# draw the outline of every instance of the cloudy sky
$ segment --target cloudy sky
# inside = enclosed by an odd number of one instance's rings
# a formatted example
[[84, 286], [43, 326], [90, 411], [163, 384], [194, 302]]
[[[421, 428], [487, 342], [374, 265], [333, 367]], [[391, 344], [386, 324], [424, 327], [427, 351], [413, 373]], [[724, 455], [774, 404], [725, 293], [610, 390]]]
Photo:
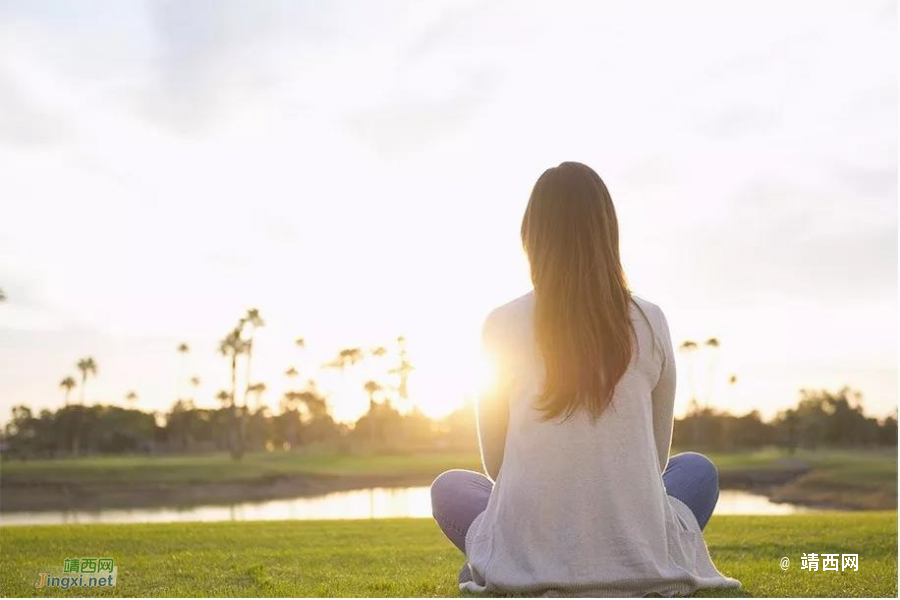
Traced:
[[[0, 286], [10, 299], [0, 307], [0, 421], [20, 402], [38, 408], [62, 405], [59, 382], [83, 355], [96, 357], [100, 376], [87, 389], [90, 401], [119, 402], [134, 388], [146, 409], [166, 409], [192, 373], [202, 377], [197, 404], [213, 406], [215, 393], [227, 385], [227, 363], [216, 355], [217, 342], [249, 306], [259, 307], [268, 324], [258, 339], [257, 377], [268, 384], [273, 405], [286, 384], [281, 373], [293, 363], [307, 373], [343, 346], [385, 344], [404, 333], [418, 369], [411, 384], [417, 401], [434, 415], [453, 409], [470, 389], [481, 319], [491, 308], [530, 289], [517, 231], [530, 188], [543, 169], [569, 159], [591, 164], [606, 181], [619, 211], [625, 269], [636, 293], [664, 307], [676, 342], [718, 337], [722, 351], [693, 361], [695, 391], [736, 412], [758, 409], [767, 415], [795, 401], [799, 388], [852, 386], [862, 391], [869, 414], [891, 414], [897, 405], [897, 47], [895, 3], [886, 1], [603, 3], [113, 1], [85, 3], [0, 1]], [[366, 404], [360, 392], [334, 399], [339, 417], [351, 418]], [[679, 357], [681, 409], [691, 394], [688, 357]], [[305, 335], [310, 349], [301, 356], [290, 343]], [[174, 350], [182, 340], [194, 349], [184, 362]], [[735, 372], [737, 386], [721, 384]]]

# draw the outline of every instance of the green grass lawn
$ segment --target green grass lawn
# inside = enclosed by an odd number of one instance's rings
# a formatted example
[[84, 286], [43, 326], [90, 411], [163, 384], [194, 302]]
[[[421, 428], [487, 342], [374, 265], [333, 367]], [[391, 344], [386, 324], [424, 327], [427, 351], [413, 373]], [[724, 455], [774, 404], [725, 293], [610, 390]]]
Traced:
[[[431, 520], [375, 520], [367, 521], [248, 522], [196, 524], [85, 525], [2, 528], [2, 568], [0, 572], [0, 591], [5, 596], [80, 596], [89, 595], [162, 596], [457, 596], [456, 575], [463, 556], [447, 543]], [[819, 513], [773, 517], [715, 516], [705, 534], [714, 561], [723, 573], [741, 579], [744, 588], [727, 593], [732, 596], [856, 596], [897, 597], [897, 512]], [[113, 557], [119, 567], [117, 588], [34, 589], [38, 576], [48, 566], [61, 566], [66, 557]], [[801, 553], [859, 553], [859, 571], [811, 572], [799, 569]], [[783, 571], [778, 561], [786, 555], [791, 561], [790, 569]]]
[[755, 452], [710, 454], [722, 474], [737, 470], [758, 470], [777, 469], [788, 463], [802, 462], [811, 467], [810, 471], [791, 481], [778, 490], [776, 497], [790, 501], [801, 501], [861, 508], [888, 508], [897, 506], [897, 450], [864, 451], [823, 449], [816, 451], [801, 450], [791, 456], [779, 450], [767, 450]]
[[348, 475], [413, 475], [434, 476], [447, 469], [458, 468], [479, 469], [478, 454], [433, 453], [380, 455], [326, 454], [279, 452], [257, 452], [248, 454], [239, 462], [234, 462], [227, 453], [200, 455], [166, 456], [110, 456], [67, 459], [4, 462], [0, 471], [0, 481], [12, 483], [23, 482], [84, 483], [88, 482], [111, 483], [141, 482], [192, 483], [263, 479], [268, 477], [303, 474]]
[[[249, 453], [241, 462], [234, 462], [226, 453], [174, 456], [114, 456], [67, 459], [21, 461], [5, 461], [0, 468], [0, 479], [9, 482], [142, 482], [199, 482], [244, 480], [305, 473], [337, 475], [378, 474], [391, 475], [435, 475], [449, 468], [480, 469], [478, 453], [353, 454], [274, 452]], [[897, 484], [897, 450], [881, 451], [824, 450], [814, 451], [798, 451], [793, 457], [778, 448], [750, 452], [708, 452], [722, 474], [734, 470], [783, 468], [785, 459], [808, 462], [818, 473], [818, 478], [853, 486]]]
[[[474, 453], [353, 454], [286, 452], [257, 452], [249, 454], [240, 462], [235, 462], [226, 454], [171, 456], [118, 456], [28, 461], [5, 461], [0, 466], [0, 485], [8, 485], [45, 483], [88, 486], [95, 484], [117, 484], [123, 492], [129, 484], [164, 484], [173, 486], [208, 483], [268, 481], [275, 478], [306, 475], [367, 476], [367, 481], [377, 481], [379, 476], [401, 478], [410, 483], [423, 484], [444, 470], [455, 468], [480, 469], [479, 457]], [[750, 452], [708, 453], [718, 467], [727, 488], [727, 475], [747, 472], [766, 473], [807, 465], [813, 469], [778, 489], [775, 496], [784, 501], [866, 509], [889, 509], [897, 507], [897, 451], [863, 451], [837, 450], [799, 451], [793, 456], [778, 448]]]

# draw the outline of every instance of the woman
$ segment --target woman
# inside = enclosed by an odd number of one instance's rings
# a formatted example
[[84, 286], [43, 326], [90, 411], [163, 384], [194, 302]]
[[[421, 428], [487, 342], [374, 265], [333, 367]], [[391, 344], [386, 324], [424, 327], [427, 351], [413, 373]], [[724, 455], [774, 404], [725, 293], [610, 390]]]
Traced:
[[717, 471], [711, 462], [701, 454], [687, 453], [668, 458], [672, 435], [675, 382], [675, 361], [666, 318], [658, 306], [630, 294], [620, 262], [617, 219], [609, 193], [600, 177], [586, 165], [568, 162], [546, 171], [535, 184], [521, 227], [522, 240], [530, 265], [534, 291], [491, 312], [483, 327], [483, 345], [495, 368], [495, 378], [478, 404], [478, 432], [485, 475], [456, 469], [438, 476], [431, 488], [434, 517], [445, 534], [468, 558], [460, 574], [460, 590], [526, 594], [628, 596], [688, 594], [703, 587], [740, 587], [740, 583], [719, 573], [711, 561], [701, 533], [718, 499]]

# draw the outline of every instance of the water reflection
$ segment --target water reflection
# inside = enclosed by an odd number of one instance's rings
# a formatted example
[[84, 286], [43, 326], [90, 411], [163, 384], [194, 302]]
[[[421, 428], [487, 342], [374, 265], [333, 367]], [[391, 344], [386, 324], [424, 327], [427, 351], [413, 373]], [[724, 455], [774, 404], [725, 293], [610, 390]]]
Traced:
[[761, 494], [740, 490], [721, 490], [714, 514], [763, 515], [784, 515], [820, 511], [825, 509], [808, 507], [789, 503], [777, 503], [770, 501], [768, 497]]
[[[213, 505], [189, 507], [122, 510], [33, 512], [3, 513], [0, 517], [0, 525], [87, 523], [119, 523], [213, 521], [281, 520], [342, 519], [371, 519], [404, 517], [421, 518], [431, 516], [429, 487], [423, 486], [402, 488], [377, 488], [331, 493], [320, 496], [218, 506]], [[789, 504], [771, 503], [766, 496], [738, 490], [722, 490], [715, 514], [745, 514], [770, 515], [806, 512], [811, 509]]]

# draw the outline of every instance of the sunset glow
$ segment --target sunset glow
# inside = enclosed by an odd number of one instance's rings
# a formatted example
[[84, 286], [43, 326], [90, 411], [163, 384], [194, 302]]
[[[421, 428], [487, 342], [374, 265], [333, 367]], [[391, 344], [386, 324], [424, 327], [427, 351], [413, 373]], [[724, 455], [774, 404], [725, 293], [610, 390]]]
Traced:
[[[216, 393], [229, 385], [229, 365], [216, 351], [218, 342], [249, 307], [258, 307], [266, 321], [255, 344], [254, 377], [268, 385], [262, 401], [275, 409], [289, 384], [284, 371], [295, 365], [301, 381], [315, 376], [339, 420], [355, 420], [368, 406], [365, 365], [341, 374], [321, 367], [343, 348], [391, 346], [400, 334], [408, 338], [410, 401], [432, 417], [447, 414], [470, 398], [484, 372], [477, 354], [482, 321], [490, 309], [530, 290], [517, 230], [532, 185], [543, 169], [567, 159], [591, 164], [607, 182], [618, 210], [625, 270], [636, 293], [664, 307], [676, 343], [717, 337], [720, 350], [679, 356], [678, 412], [695, 392], [716, 407], [769, 414], [796, 401], [799, 388], [852, 386], [864, 392], [866, 411], [879, 416], [895, 410], [897, 303], [895, 8], [889, 3], [855, 11], [847, 4], [729, 5], [702, 2], [656, 7], [652, 16], [630, 4], [588, 4], [560, 13], [549, 3], [526, 6], [452, 2], [303, 5], [246, 4], [239, 19], [229, 5], [106, 3], [104, 18], [88, 19], [74, 9], [51, 14], [31, 3], [5, 3], [0, 10], [0, 286], [9, 297], [0, 307], [0, 420], [14, 404], [56, 408], [64, 402], [59, 382], [82, 356], [95, 356], [100, 367], [88, 403], [123, 403], [127, 390], [138, 390], [144, 410], [167, 410], [179, 395], [190, 393], [199, 406], [217, 406]], [[656, 46], [641, 45], [629, 32], [639, 24]], [[302, 353], [292, 343], [300, 335], [308, 341]], [[175, 350], [182, 341], [192, 348], [183, 358]], [[193, 374], [201, 385], [184, 390]], [[723, 25], [706, 28], [711, 14]]]

